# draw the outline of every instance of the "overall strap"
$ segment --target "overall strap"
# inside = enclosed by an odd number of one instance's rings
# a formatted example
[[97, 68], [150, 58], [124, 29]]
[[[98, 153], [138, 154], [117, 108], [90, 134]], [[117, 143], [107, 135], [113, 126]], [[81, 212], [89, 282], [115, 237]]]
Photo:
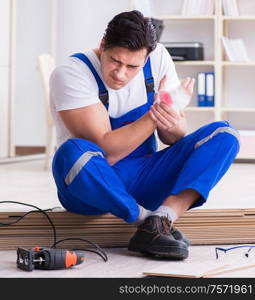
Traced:
[[151, 65], [150, 58], [149, 56], [147, 60], [147, 61], [144, 67], [143, 66], [143, 71], [145, 80], [145, 84], [147, 93], [148, 102], [149, 102], [153, 103], [154, 99], [154, 79], [152, 75]]
[[72, 55], [71, 56], [71, 57], [75, 57], [79, 59], [85, 63], [88, 67], [92, 73], [97, 83], [99, 90], [99, 98], [104, 105], [107, 105], [109, 102], [109, 97], [108, 92], [103, 82], [97, 73], [94, 67], [86, 55], [82, 53], [77, 53]]

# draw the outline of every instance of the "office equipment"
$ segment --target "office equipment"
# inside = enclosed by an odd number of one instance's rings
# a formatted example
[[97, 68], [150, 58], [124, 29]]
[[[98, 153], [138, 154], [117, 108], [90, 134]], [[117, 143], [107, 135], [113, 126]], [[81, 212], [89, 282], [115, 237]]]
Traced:
[[204, 58], [204, 53], [203, 44], [199, 42], [166, 42], [168, 43], [163, 43], [166, 48], [172, 57], [173, 60], [176, 61], [197, 60], [203, 60]]

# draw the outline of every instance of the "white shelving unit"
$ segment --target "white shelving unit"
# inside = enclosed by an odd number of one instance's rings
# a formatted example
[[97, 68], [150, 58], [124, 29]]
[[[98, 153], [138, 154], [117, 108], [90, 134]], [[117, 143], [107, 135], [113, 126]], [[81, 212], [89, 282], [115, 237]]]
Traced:
[[[215, 74], [215, 107], [197, 107], [197, 95], [196, 86], [190, 105], [186, 109], [186, 114], [190, 132], [207, 123], [220, 120], [227, 120], [241, 132], [241, 148], [237, 159], [255, 159], [255, 67], [255, 4], [253, 0], [237, 0], [240, 13], [239, 17], [223, 16], [222, 0], [214, 0], [214, 14], [207, 16], [182, 16], [181, 12], [183, 1], [178, 1], [178, 4], [170, 3], [166, 0], [162, 1], [152, 0], [151, 5], [155, 14], [153, 17], [164, 21], [164, 30], [160, 42], [182, 42], [187, 41], [202, 42], [204, 46], [205, 61], [191, 61], [175, 62], [177, 72], [180, 78], [184, 78], [188, 76], [196, 78], [197, 72], [206, 72], [213, 71]], [[233, 38], [239, 38], [243, 39], [247, 47], [250, 58], [250, 62], [231, 62], [226, 60], [225, 52], [221, 40], [222, 36]], [[243, 138], [242, 134], [248, 134], [249, 135], [244, 137], [245, 143], [242, 143]]]
[[10, 34], [11, 16], [11, 5], [9, 0], [2, 0], [0, 3], [0, 38], [1, 42], [0, 61], [0, 83], [1, 81], [0, 90], [0, 158], [7, 157], [9, 150], [9, 135], [10, 125], [9, 118], [10, 110], [8, 98], [9, 98], [10, 64], [10, 55], [9, 51], [11, 42]]

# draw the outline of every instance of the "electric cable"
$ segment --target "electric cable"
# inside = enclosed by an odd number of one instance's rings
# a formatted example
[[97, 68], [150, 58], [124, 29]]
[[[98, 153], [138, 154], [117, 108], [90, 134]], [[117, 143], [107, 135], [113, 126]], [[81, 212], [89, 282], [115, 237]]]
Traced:
[[67, 240], [71, 241], [78, 240], [86, 242], [97, 248], [98, 251], [91, 249], [86, 248], [82, 249], [71, 249], [74, 250], [89, 251], [98, 254], [106, 263], [108, 259], [108, 258], [106, 254], [101, 247], [94, 243], [86, 239], [78, 238], [67, 238], [60, 240], [57, 241], [57, 237], [55, 225], [49, 216], [46, 212], [47, 211], [52, 211], [55, 207], [51, 209], [46, 209], [44, 210], [34, 205], [20, 202], [16, 201], [0, 201], [0, 205], [2, 203], [7, 203], [18, 204], [35, 208], [36, 210], [32, 210], [19, 217], [17, 220], [7, 223], [0, 222], [0, 226], [10, 226], [17, 223], [27, 216], [28, 215], [32, 213], [37, 213], [39, 212], [44, 214], [47, 218], [52, 228], [54, 237], [54, 241], [51, 247], [49, 248], [56, 248], [56, 245], [62, 242]]
[[[54, 243], [55, 243], [57, 239], [56, 234], [56, 230], [54, 225], [51, 219], [45, 211], [38, 207], [34, 205], [20, 202], [16, 201], [0, 201], [0, 203], [7, 203], [18, 204], [26, 206], [35, 208], [36, 209], [40, 212], [44, 214], [47, 218], [49, 222], [52, 227], [54, 237]], [[31, 211], [29, 212], [28, 212], [22, 216], [17, 220], [13, 221], [15, 222], [5, 223], [0, 223], [2, 226], [6, 226], [15, 224], [16, 223], [22, 219], [27, 215], [33, 212], [33, 213], [36, 211]]]
[[106, 254], [102, 249], [101, 247], [94, 243], [86, 239], [78, 238], [67, 238], [60, 240], [55, 243], [50, 247], [52, 248], [56, 246], [56, 245], [64, 241], [70, 240], [68, 241], [73, 241], [77, 240], [86, 242], [90, 244], [98, 249], [98, 251], [92, 250], [93, 249], [83, 248], [79, 249], [77, 248], [73, 248], [70, 250], [82, 250], [97, 253], [105, 262], [109, 259], [108, 258]]

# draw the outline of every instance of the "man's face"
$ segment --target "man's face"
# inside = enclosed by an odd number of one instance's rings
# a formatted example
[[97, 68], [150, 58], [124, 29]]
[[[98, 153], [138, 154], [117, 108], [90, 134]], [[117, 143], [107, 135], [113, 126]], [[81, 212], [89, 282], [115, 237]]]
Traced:
[[101, 46], [99, 50], [99, 54], [101, 65], [101, 69], [104, 80], [108, 86], [112, 89], [117, 90], [123, 87], [132, 80], [141, 69], [144, 65], [146, 60], [147, 54], [147, 49], [144, 48], [140, 50], [135, 51], [131, 51], [125, 48], [121, 47], [116, 47], [104, 50], [105, 49]]

